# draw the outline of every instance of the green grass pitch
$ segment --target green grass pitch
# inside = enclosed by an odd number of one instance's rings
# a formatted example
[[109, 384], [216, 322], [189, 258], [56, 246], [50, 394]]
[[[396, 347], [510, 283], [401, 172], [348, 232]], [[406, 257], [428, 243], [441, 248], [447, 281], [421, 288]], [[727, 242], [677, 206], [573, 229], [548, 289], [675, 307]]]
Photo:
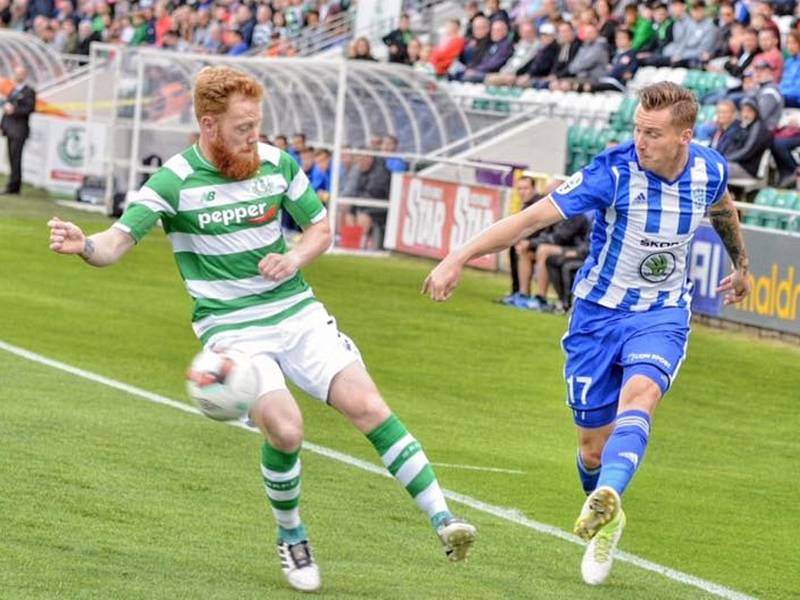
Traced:
[[[260, 482], [257, 435], [177, 411], [0, 351], [0, 598], [291, 598], [274, 555], [274, 529]], [[370, 259], [329, 256], [305, 270], [308, 279], [344, 331], [356, 341], [385, 398], [423, 444], [431, 461], [518, 470], [522, 475], [437, 467], [442, 486], [494, 505], [513, 508], [530, 518], [568, 531], [583, 501], [574, 467], [575, 435], [565, 403], [559, 340], [567, 323], [565, 317], [523, 313], [490, 302], [507, 288], [504, 277], [469, 272], [452, 301], [438, 306], [417, 293], [431, 263], [404, 258]], [[760, 598], [792, 598], [800, 591], [796, 504], [800, 382], [800, 351], [795, 347], [695, 327], [680, 377], [656, 414], [648, 455], [625, 497], [629, 523], [620, 548], [640, 557]], [[395, 482], [312, 453], [305, 453], [302, 508], [322, 570], [325, 598], [704, 598], [710, 594], [621, 562], [603, 588], [586, 588], [579, 579], [581, 547], [454, 503], [451, 507], [477, 525], [481, 540], [467, 565], [449, 565], [425, 520]], [[46, 219], [55, 212], [93, 232], [109, 226], [105, 218], [58, 208], [42, 197], [0, 198], [0, 341], [185, 402], [182, 372], [199, 347], [189, 328], [189, 302], [174, 266], [166, 236], [156, 231], [118, 265], [101, 271], [47, 251]], [[334, 411], [298, 394], [305, 415], [307, 440], [378, 464], [370, 445]]]

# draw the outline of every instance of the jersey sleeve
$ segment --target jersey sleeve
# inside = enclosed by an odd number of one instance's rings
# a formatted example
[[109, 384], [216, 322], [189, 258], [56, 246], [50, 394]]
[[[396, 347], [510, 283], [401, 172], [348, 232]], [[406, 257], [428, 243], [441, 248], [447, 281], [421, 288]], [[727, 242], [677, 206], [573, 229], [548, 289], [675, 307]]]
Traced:
[[609, 208], [614, 202], [616, 183], [608, 161], [608, 155], [601, 154], [582, 170], [575, 173], [565, 182], [549, 195], [562, 216], [566, 219], [591, 210]]
[[310, 183], [308, 178], [302, 169], [287, 155], [282, 153], [281, 160], [289, 186], [284, 195], [282, 206], [303, 229], [323, 219], [326, 214], [326, 210]]
[[175, 175], [167, 169], [162, 168], [157, 172], [134, 194], [122, 216], [114, 226], [130, 234], [137, 244], [153, 227], [161, 219], [167, 219], [177, 214], [177, 194], [180, 184]]
[[710, 197], [709, 205], [713, 205], [720, 201], [727, 191], [729, 168], [727, 160], [720, 156], [719, 161], [716, 166], [718, 175], [717, 180], [717, 186], [715, 192]]

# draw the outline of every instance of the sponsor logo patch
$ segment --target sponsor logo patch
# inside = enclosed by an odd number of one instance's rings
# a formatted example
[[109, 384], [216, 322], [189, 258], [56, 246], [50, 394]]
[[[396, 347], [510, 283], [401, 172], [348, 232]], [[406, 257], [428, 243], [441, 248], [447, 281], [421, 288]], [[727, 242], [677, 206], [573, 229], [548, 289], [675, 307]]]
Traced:
[[568, 193], [572, 191], [581, 185], [583, 181], [583, 175], [581, 171], [579, 171], [574, 174], [566, 181], [559, 186], [556, 190], [557, 193], [563, 195]]
[[640, 276], [645, 280], [652, 283], [659, 283], [668, 279], [674, 272], [676, 268], [676, 260], [675, 255], [671, 252], [665, 251], [651, 254], [644, 258], [640, 264], [639, 268]]

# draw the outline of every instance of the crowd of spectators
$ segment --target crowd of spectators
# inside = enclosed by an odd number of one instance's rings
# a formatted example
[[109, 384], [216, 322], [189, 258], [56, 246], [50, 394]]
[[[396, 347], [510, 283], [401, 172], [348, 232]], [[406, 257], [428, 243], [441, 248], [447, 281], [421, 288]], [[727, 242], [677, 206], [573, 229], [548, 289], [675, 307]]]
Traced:
[[64, 54], [88, 55], [91, 43], [96, 41], [129, 46], [153, 46], [167, 50], [233, 55], [241, 55], [257, 49], [270, 56], [295, 56], [303, 38], [308, 38], [342, 12], [351, 9], [349, 0], [46, 0], [0, 0], [0, 27], [30, 33]]

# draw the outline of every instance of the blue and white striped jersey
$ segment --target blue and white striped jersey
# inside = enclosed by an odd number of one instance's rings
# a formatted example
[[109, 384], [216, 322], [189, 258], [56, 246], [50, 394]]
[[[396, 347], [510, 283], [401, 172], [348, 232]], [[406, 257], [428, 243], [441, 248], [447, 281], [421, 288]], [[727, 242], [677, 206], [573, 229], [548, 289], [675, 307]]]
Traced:
[[585, 168], [574, 175], [550, 195], [565, 219], [595, 209], [596, 215], [591, 236], [590, 254], [577, 276], [573, 291], [575, 296], [611, 308], [634, 311], [645, 311], [662, 307], [686, 307], [691, 301], [691, 282], [688, 277], [689, 246], [695, 231], [709, 206], [720, 200], [726, 191], [728, 172], [726, 160], [717, 151], [693, 143], [689, 144], [689, 160], [683, 172], [675, 181], [669, 182], [639, 166], [633, 142], [629, 141], [600, 154]]

